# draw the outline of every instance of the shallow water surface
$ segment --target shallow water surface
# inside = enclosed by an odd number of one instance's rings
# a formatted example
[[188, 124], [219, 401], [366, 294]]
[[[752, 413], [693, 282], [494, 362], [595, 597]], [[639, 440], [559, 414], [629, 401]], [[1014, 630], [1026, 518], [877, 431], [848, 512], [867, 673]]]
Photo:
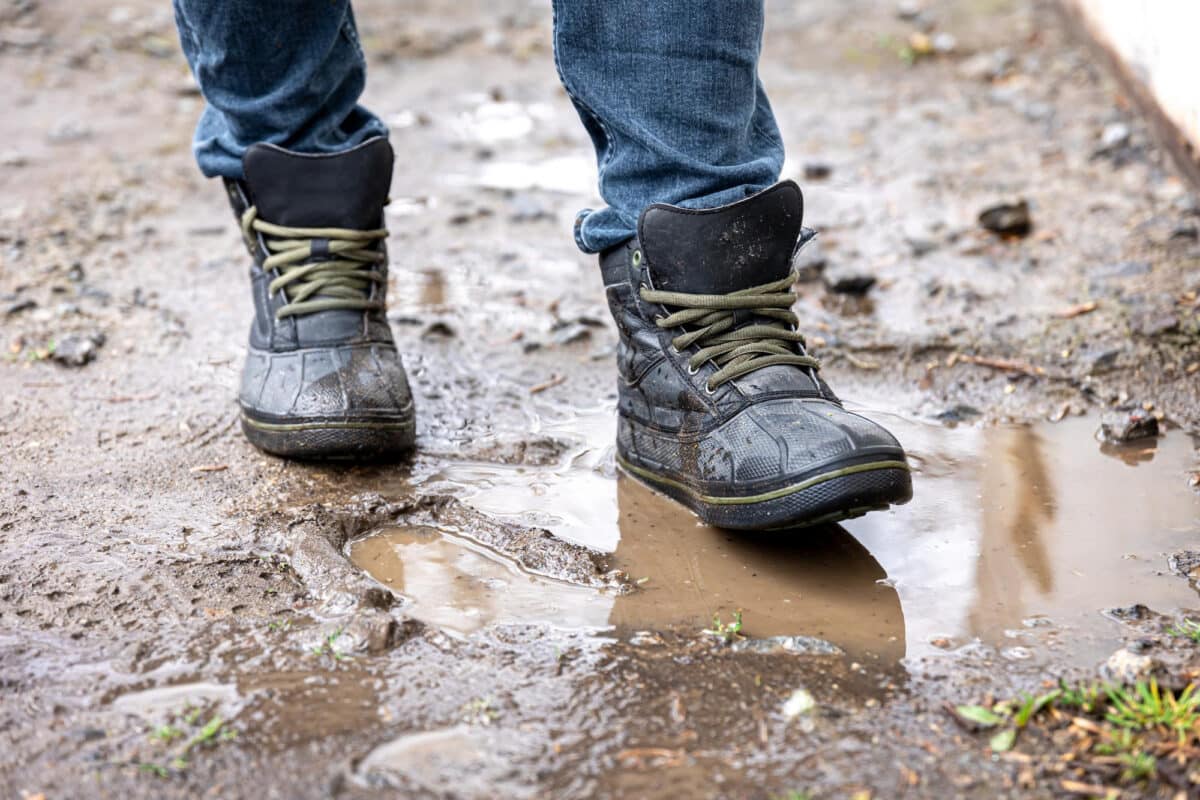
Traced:
[[638, 582], [638, 592], [614, 596], [524, 572], [517, 565], [457, 532], [392, 527], [353, 544], [350, 557], [387, 586], [413, 600], [412, 614], [461, 635], [495, 623], [526, 622], [621, 632], [707, 627], [716, 613], [728, 622], [740, 610], [748, 637], [812, 636], [833, 642], [853, 657], [894, 661], [982, 640], [1013, 660], [1036, 658], [1043, 647], [1073, 663], [1094, 663], [1120, 644], [1120, 629], [1104, 610], [1140, 602], [1164, 613], [1200, 605], [1185, 581], [1167, 574], [1167, 556], [1194, 544], [1200, 528], [1200, 493], [1188, 487], [1187, 474], [1197, 466], [1193, 442], [1178, 431], [1124, 450], [1103, 447], [1094, 439], [1095, 420], [1079, 418], [1030, 426], [948, 428], [866, 411], [890, 427], [910, 450], [915, 474], [915, 499], [908, 505], [838, 525], [760, 534], [735, 533], [703, 526], [689, 512], [612, 468], [612, 410], [598, 409], [546, 425], [542, 433], [578, 442], [559, 463], [547, 467], [452, 464], [420, 479], [424, 487], [454, 493], [486, 515], [546, 528], [566, 540], [611, 554], [612, 562]]

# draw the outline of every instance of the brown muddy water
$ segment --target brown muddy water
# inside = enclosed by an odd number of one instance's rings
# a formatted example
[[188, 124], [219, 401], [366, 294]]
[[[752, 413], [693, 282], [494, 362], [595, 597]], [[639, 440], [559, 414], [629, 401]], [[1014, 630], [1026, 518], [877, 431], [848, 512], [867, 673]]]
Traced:
[[635, 581], [638, 592], [612, 594], [531, 573], [455, 528], [387, 527], [350, 543], [349, 558], [410, 604], [407, 613], [460, 637], [497, 624], [532, 623], [610, 636], [635, 637], [642, 631], [696, 631], [741, 612], [745, 636], [806, 650], [830, 641], [853, 658], [884, 664], [929, 656], [978, 641], [997, 648], [1004, 660], [1095, 665], [1122, 643], [1122, 629], [1107, 611], [1140, 602], [1162, 613], [1196, 607], [1196, 595], [1186, 582], [1165, 576], [1169, 555], [1191, 545], [1200, 526], [1200, 496], [1186, 480], [1197, 464], [1192, 440], [1178, 431], [1118, 450], [1095, 441], [1096, 421], [1083, 417], [1029, 426], [950, 428], [863, 410], [891, 427], [910, 450], [915, 473], [915, 499], [907, 506], [832, 526], [747, 536], [704, 526], [684, 509], [614, 469], [612, 409], [598, 407], [542, 423], [540, 433], [577, 442], [559, 462], [545, 467], [457, 463], [414, 475], [419, 490], [451, 493], [487, 515], [549, 530], [564, 540], [611, 555], [611, 563]]

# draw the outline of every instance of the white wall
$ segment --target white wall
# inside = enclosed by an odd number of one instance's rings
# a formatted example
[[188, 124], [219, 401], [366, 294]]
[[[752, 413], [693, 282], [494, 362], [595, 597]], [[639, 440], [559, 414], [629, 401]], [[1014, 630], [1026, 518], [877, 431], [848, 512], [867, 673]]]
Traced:
[[1078, 9], [1091, 28], [1093, 34], [1122, 58], [1132, 74], [1144, 83], [1170, 118], [1196, 146], [1200, 148], [1200, 0], [1066, 0]]

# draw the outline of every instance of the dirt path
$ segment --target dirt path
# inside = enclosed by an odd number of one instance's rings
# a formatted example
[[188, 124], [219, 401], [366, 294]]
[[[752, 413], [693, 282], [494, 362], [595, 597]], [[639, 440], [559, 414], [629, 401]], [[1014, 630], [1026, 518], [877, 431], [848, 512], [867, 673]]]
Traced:
[[[576, 253], [567, 232], [576, 209], [595, 203], [587, 141], [553, 75], [547, 9], [522, 2], [360, 3], [358, 14], [372, 73], [367, 101], [391, 124], [398, 158], [390, 209], [393, 321], [418, 396], [420, 451], [410, 466], [333, 468], [283, 462], [257, 453], [239, 436], [234, 399], [249, 314], [243, 255], [220, 190], [197, 175], [186, 147], [199, 107], [162, 2], [48, 4], [13, 0], [0, 14], [0, 382], [0, 795], [16, 797], [740, 797], [1061, 797], [1064, 784], [1119, 785], [1118, 769], [1071, 766], [1050, 728], [1000, 759], [942, 708], [1089, 675], [1125, 642], [1177, 686], [1200, 669], [1196, 647], [1166, 631], [1199, 600], [1167, 556], [1194, 548], [1200, 517], [1194, 432], [1200, 432], [1200, 206], [1114, 85], [1070, 39], [1049, 6], [1017, 0], [942, 0], [928, 5], [949, 53], [921, 56], [920, 20], [899, 19], [893, 2], [824, 0], [772, 5], [764, 71], [824, 258], [807, 266], [798, 307], [838, 392], [893, 424], [918, 463], [917, 500], [903, 510], [780, 543], [698, 529], [682, 510], [617, 476], [610, 456], [614, 337], [593, 260]], [[1160, 414], [1165, 436], [1114, 452], [1091, 439], [1099, 414], [1117, 407]], [[980, 228], [980, 210], [1025, 198], [1033, 229], [1002, 237]], [[1161, 755], [1153, 784], [1124, 783], [1127, 797], [1188, 793], [1187, 769]], [[729, 646], [698, 629], [742, 610], [746, 637]]]

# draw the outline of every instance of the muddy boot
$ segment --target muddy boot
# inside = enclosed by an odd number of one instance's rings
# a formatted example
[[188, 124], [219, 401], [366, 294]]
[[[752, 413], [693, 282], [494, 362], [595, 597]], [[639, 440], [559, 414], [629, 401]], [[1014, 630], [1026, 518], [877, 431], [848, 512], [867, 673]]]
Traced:
[[344, 153], [308, 156], [261, 143], [250, 148], [243, 158], [245, 181], [226, 181], [227, 191], [254, 261], [251, 274], [255, 314], [239, 397], [244, 435], [258, 448], [280, 456], [307, 458], [382, 458], [410, 449], [414, 442], [414, 404], [385, 314], [388, 263], [383, 215], [392, 173], [393, 153], [387, 141], [378, 137]]
[[794, 313], [792, 258], [797, 248], [813, 234], [802, 227], [803, 201], [798, 185], [787, 181], [737, 203], [703, 212], [656, 204], [641, 214], [637, 237], [600, 255], [609, 304], [620, 332], [618, 355], [619, 384], [618, 461], [627, 472], [692, 508], [707, 524], [740, 529], [771, 529], [845, 519], [911, 499], [911, 478], [904, 451], [893, 436], [877, 424], [846, 410], [818, 374], [819, 363], [807, 353]]

